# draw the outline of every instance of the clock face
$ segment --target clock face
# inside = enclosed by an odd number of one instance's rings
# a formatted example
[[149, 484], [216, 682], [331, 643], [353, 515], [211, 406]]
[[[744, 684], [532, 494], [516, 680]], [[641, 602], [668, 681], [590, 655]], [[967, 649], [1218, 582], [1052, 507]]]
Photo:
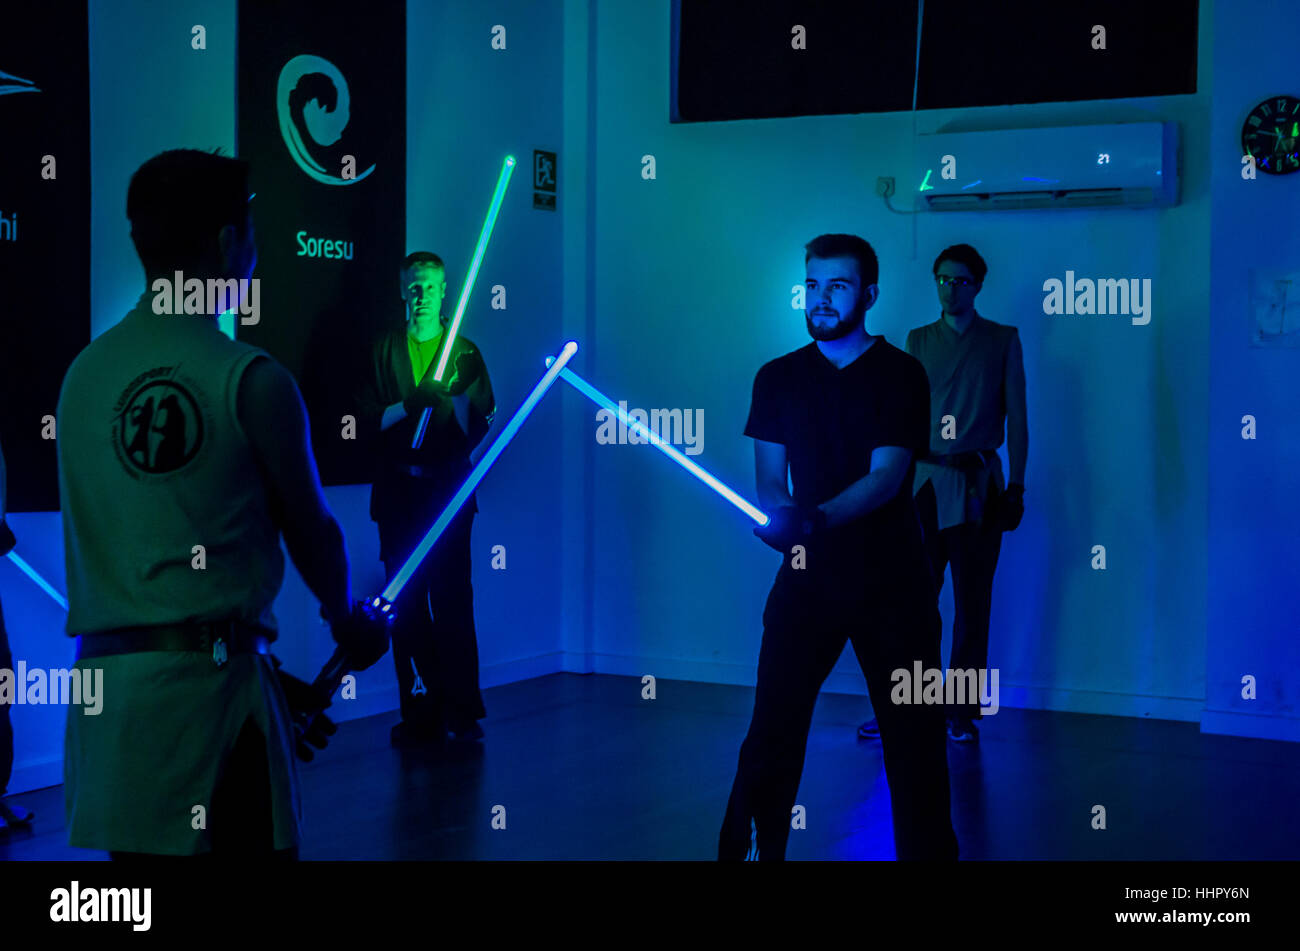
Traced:
[[1242, 131], [1242, 142], [1244, 153], [1253, 156], [1257, 167], [1262, 171], [1277, 175], [1300, 171], [1300, 96], [1278, 96], [1263, 101], [1250, 112]]

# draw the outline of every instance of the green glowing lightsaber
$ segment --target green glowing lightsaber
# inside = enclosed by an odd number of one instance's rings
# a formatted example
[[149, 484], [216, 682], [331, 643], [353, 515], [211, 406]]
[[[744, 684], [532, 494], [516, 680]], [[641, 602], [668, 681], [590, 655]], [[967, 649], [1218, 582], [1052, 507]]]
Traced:
[[[506, 155], [496, 186], [452, 320], [447, 330], [445, 342], [434, 373], [434, 380], [440, 382], [443, 377], [457, 334], [483, 258], [497, 219], [503, 199], [515, 166], [514, 156]], [[431, 416], [431, 408], [426, 407], [423, 411], [412, 442], [412, 449], [418, 449], [422, 444]]]

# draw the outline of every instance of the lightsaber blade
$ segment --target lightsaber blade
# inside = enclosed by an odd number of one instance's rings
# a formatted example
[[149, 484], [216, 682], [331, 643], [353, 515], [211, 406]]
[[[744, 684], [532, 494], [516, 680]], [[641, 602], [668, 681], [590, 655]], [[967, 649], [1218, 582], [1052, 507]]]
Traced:
[[548, 369], [472, 470], [466, 481], [448, 503], [445, 509], [381, 594], [389, 603], [394, 601], [457, 513], [516, 434], [536, 405], [550, 388], [578, 349], [578, 344], [573, 340], [565, 344], [558, 357], [548, 357]]
[[66, 612], [69, 606], [66, 598], [55, 589], [33, 568], [15, 552], [11, 551], [6, 555], [21, 571], [46, 593]]
[[[571, 370], [564, 368], [560, 375], [567, 382], [598, 405], [613, 413], [633, 430], [645, 436], [649, 442], [734, 505], [761, 526], [767, 525], [770, 520], [768, 516], [724, 483], [698, 465], [640, 423], [633, 420], [613, 401]], [[548, 358], [549, 365], [553, 358]]]
[[[484, 221], [467, 276], [451, 322], [448, 328], [445, 341], [435, 371], [434, 380], [441, 381], [484, 255], [492, 234], [499, 211], [515, 165], [514, 156], [506, 155], [488, 211]], [[431, 416], [431, 409], [426, 407], [422, 413], [412, 441], [412, 449], [418, 449], [422, 444]]]

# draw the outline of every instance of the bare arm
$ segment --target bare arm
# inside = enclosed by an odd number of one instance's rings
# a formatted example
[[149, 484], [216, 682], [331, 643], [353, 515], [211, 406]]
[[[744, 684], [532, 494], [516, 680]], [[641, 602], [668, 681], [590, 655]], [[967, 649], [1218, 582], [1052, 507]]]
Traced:
[[754, 439], [756, 484], [760, 507], [770, 515], [776, 508], [795, 505], [794, 501], [788, 490], [788, 460], [786, 446], [783, 444]]
[[351, 609], [350, 575], [343, 533], [325, 502], [311, 446], [307, 415], [297, 387], [289, 372], [272, 360], [259, 358], [246, 369], [238, 390], [238, 416], [258, 461], [275, 523], [283, 534], [289, 554], [311, 592], [322, 602], [328, 618], [344, 618]]
[[862, 517], [891, 500], [898, 492], [909, 468], [912, 454], [908, 449], [891, 446], [880, 446], [872, 452], [870, 471], [833, 498], [819, 506], [826, 515], [827, 527], [836, 527]]
[[1026, 402], [1026, 389], [1022, 350], [1018, 333], [1012, 336], [1007, 356], [1004, 382], [1007, 416], [1007, 445], [1009, 461], [1009, 483], [1024, 485], [1028, 446], [1028, 432]]

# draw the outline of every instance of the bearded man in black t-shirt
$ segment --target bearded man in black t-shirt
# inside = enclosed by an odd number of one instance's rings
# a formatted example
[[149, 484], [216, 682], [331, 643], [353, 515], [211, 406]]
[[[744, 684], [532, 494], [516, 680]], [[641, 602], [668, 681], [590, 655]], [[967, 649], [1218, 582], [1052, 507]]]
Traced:
[[746, 435], [754, 438], [758, 502], [772, 520], [754, 533], [784, 557], [765, 606], [754, 709], [720, 835], [719, 859], [784, 859], [816, 696], [849, 639], [853, 644], [878, 717], [893, 810], [896, 852], [899, 859], [956, 859], [958, 845], [951, 825], [943, 705], [893, 703], [894, 671], [939, 668], [941, 627], [935, 587], [911, 493], [915, 457], [927, 453], [929, 433], [929, 383], [920, 362], [864, 329], [865, 312], [878, 300], [878, 262], [870, 244], [855, 235], [821, 235], [806, 246], [806, 327], [814, 343], [765, 364], [756, 375]]

